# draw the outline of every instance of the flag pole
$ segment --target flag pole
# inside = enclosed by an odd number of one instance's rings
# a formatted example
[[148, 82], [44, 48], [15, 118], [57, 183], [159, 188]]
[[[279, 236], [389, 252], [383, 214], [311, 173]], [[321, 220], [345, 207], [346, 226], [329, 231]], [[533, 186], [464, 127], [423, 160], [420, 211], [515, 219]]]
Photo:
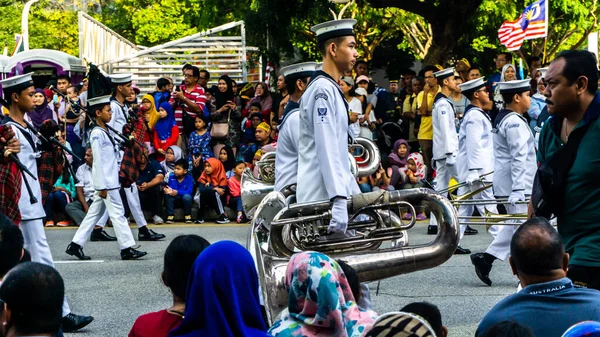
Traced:
[[551, 0], [545, 0], [545, 19], [546, 23], [545, 28], [545, 33], [544, 48], [542, 64], [546, 64], [547, 48], [548, 37], [549, 17], [549, 1]]

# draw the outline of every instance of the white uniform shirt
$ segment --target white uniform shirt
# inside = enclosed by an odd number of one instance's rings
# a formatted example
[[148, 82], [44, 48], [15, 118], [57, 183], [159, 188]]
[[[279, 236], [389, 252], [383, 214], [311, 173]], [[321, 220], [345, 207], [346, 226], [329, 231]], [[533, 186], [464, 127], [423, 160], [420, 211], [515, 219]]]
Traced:
[[[21, 196], [18, 203], [20, 213], [23, 221], [39, 219], [44, 218], [46, 215], [43, 207], [40, 182], [33, 179], [26, 173], [22, 173], [21, 192]], [[38, 139], [32, 132], [11, 120], [6, 123], [11, 126], [21, 146], [20, 151], [17, 155], [18, 158], [27, 169], [37, 178], [38, 177], [37, 158], [40, 156], [37, 148]], [[32, 195], [37, 199], [37, 203], [31, 204], [30, 200], [30, 196], [23, 179], [27, 179], [32, 191]]]
[[92, 167], [88, 166], [87, 164], [83, 164], [77, 169], [76, 176], [78, 183], [74, 186], [83, 188], [83, 194], [86, 201], [92, 199], [95, 192], [94, 186], [93, 184]]
[[353, 185], [357, 185], [350, 171], [348, 160], [348, 106], [339, 86], [328, 74], [318, 71], [310, 82], [300, 102], [300, 128], [298, 169], [297, 202], [306, 202], [324, 200], [329, 200], [337, 196], [348, 197], [355, 190]]
[[[489, 115], [479, 108], [474, 106], [468, 106], [459, 130], [459, 148], [456, 162], [458, 177], [461, 182], [465, 181], [470, 171], [477, 171], [478, 175], [480, 176], [494, 171], [494, 145], [492, 133], [492, 125]], [[489, 182], [493, 181], [493, 174], [485, 176], [484, 180]]]
[[97, 126], [92, 131], [90, 135], [90, 139], [93, 156], [93, 160], [92, 175], [93, 185], [96, 190], [107, 190], [118, 189], [120, 188], [119, 177], [119, 166], [118, 162], [119, 156], [119, 152], [116, 141], [109, 135], [107, 131]]
[[498, 122], [494, 129], [493, 134], [495, 163], [494, 168], [494, 177], [493, 181], [494, 195], [498, 197], [506, 197], [510, 196], [511, 192], [518, 192], [522, 191], [525, 195], [531, 194], [533, 182], [537, 169], [534, 141], [530, 128], [524, 117], [512, 111], [506, 110], [502, 110], [496, 118]]
[[433, 160], [441, 160], [458, 153], [458, 136], [456, 132], [455, 117], [455, 112], [452, 103], [442, 94], [439, 92], [435, 99], [432, 115], [433, 133]]
[[353, 138], [356, 138], [360, 136], [360, 119], [363, 117], [362, 104], [358, 98], [354, 97], [349, 101], [349, 113], [358, 113], [358, 120], [355, 122], [350, 124], [349, 127], [350, 133]]
[[295, 108], [285, 114], [282, 122], [279, 127], [279, 132], [276, 151], [275, 166], [275, 191], [280, 191], [287, 186], [297, 183], [298, 163], [298, 152], [299, 136], [300, 132], [299, 127], [299, 109]]
[[111, 121], [107, 124], [119, 132], [123, 132], [123, 127], [126, 123], [129, 115], [128, 112], [129, 108], [126, 103], [123, 107], [118, 101], [114, 100], [116, 99], [111, 99], [110, 103], [112, 114]]

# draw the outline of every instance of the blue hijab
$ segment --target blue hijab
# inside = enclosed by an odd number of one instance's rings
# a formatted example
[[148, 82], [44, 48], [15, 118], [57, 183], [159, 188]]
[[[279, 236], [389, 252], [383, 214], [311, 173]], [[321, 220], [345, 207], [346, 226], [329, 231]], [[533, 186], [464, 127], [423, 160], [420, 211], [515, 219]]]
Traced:
[[158, 135], [161, 140], [165, 140], [170, 138], [172, 129], [176, 124], [174, 113], [172, 106], [168, 102], [164, 102], [160, 104], [159, 108], [163, 108], [167, 112], [167, 116], [164, 118], [160, 118], [157, 122], [154, 128]]
[[269, 337], [261, 312], [258, 293], [258, 277], [253, 260], [249, 252], [240, 244], [230, 241], [220, 241], [208, 247], [199, 255], [194, 264], [188, 280], [184, 318], [180, 326], [169, 333], [169, 337], [185, 336], [190, 337]]

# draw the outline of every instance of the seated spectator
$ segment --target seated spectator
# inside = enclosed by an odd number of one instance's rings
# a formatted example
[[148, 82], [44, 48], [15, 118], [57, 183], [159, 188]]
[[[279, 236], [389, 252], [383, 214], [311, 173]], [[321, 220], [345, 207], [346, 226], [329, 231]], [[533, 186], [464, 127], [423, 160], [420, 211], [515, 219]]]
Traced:
[[4, 336], [54, 336], [58, 333], [62, 320], [62, 308], [65, 289], [63, 280], [59, 273], [53, 267], [35, 262], [27, 262], [18, 265], [9, 271], [4, 278], [0, 290], [0, 298], [4, 303], [2, 311]]
[[256, 142], [255, 133], [256, 129], [259, 124], [263, 122], [262, 116], [260, 113], [261, 108], [259, 103], [253, 103], [250, 109], [251, 114], [246, 124], [246, 126], [243, 132], [242, 138], [241, 142], [247, 144]]
[[168, 182], [169, 176], [174, 170], [175, 164], [178, 160], [183, 159], [183, 151], [178, 145], [173, 145], [167, 148], [164, 161], [160, 162], [160, 164], [164, 172], [165, 182]]
[[140, 170], [136, 185], [138, 189], [139, 200], [142, 209], [150, 213], [154, 224], [160, 224], [164, 222], [160, 215], [162, 208], [162, 192], [161, 185], [164, 180], [164, 172], [160, 164], [155, 160], [150, 158], [149, 163], [144, 163], [139, 166]]
[[404, 189], [419, 188], [423, 187], [425, 185], [421, 182], [426, 179], [427, 173], [427, 166], [424, 164], [422, 155], [418, 152], [414, 152], [409, 155], [407, 160], [407, 164], [402, 171], [403, 187]]
[[229, 206], [237, 210], [237, 214], [236, 221], [238, 223], [246, 222], [246, 216], [243, 211], [241, 195], [241, 176], [246, 167], [246, 163], [241, 161], [235, 163], [235, 166], [233, 170], [234, 175], [228, 179]]
[[393, 152], [388, 155], [388, 165], [390, 166], [387, 170], [387, 174], [390, 178], [390, 184], [396, 189], [400, 189], [404, 182], [402, 178], [402, 173], [407, 164], [409, 154], [411, 149], [410, 148], [407, 141], [403, 139], [398, 139], [394, 144], [393, 148]]
[[44, 205], [44, 210], [46, 214], [46, 222], [45, 226], [48, 227], [56, 225], [61, 227], [65, 227], [69, 225], [70, 221], [62, 221], [56, 222], [56, 216], [55, 212], [65, 213], [65, 208], [76, 196], [74, 179], [71, 175], [69, 170], [65, 168], [62, 175], [57, 180]]
[[196, 260], [189, 275], [185, 304], [184, 318], [180, 326], [169, 333], [168, 337], [187, 336], [226, 336], [269, 337], [261, 313], [258, 290], [259, 286], [257, 274], [253, 259], [248, 250], [239, 244], [231, 241], [221, 241], [211, 245], [200, 254]]
[[166, 149], [171, 146], [176, 145], [179, 137], [179, 130], [177, 126], [174, 114], [173, 109], [169, 103], [162, 103], [159, 109], [160, 118], [154, 128], [154, 147], [158, 153], [157, 158], [158, 161], [163, 161], [166, 153]]
[[353, 268], [344, 262], [340, 260], [335, 260], [340, 266], [345, 275], [351, 290], [356, 302], [360, 309], [367, 310], [372, 310], [372, 305], [368, 285], [360, 283], [358, 276], [354, 268]]
[[438, 307], [430, 303], [426, 302], [415, 302], [407, 305], [400, 310], [403, 312], [412, 313], [424, 318], [430, 325], [438, 337], [445, 337], [448, 335], [448, 331], [447, 327], [443, 326], [442, 322], [441, 313]]
[[[24, 238], [20, 229], [8, 218], [4, 215], [0, 213], [0, 256], [3, 256], [0, 260], [0, 285], [4, 277], [11, 269], [21, 262], [25, 252], [24, 249]], [[0, 314], [2, 311], [2, 307], [0, 304]]]
[[495, 305], [485, 316], [477, 329], [476, 336], [484, 336], [486, 331], [493, 325], [501, 321], [512, 320], [531, 329], [534, 335], [548, 337], [559, 336], [571, 326], [576, 323], [587, 320], [600, 321], [600, 291], [591, 289], [576, 288], [566, 274], [568, 268], [569, 256], [565, 251], [564, 246], [558, 233], [545, 218], [534, 218], [527, 221], [516, 230], [511, 241], [509, 262], [513, 272], [519, 279], [523, 289], [517, 293], [507, 297]]
[[256, 142], [248, 146], [244, 155], [244, 160], [248, 163], [252, 162], [253, 157], [256, 152], [264, 146], [273, 142], [270, 136], [271, 132], [271, 127], [265, 122], [261, 122], [256, 128], [255, 134]]
[[441, 337], [435, 334], [434, 330], [426, 319], [416, 314], [405, 312], [389, 312], [378, 317], [371, 328], [366, 335], [366, 337], [396, 337], [400, 336], [405, 337]]
[[217, 158], [209, 158], [204, 164], [204, 170], [199, 179], [198, 178], [199, 204], [198, 216], [195, 223], [200, 224], [204, 222], [204, 211], [209, 206], [213, 207], [219, 215], [216, 222], [220, 224], [229, 223], [230, 221], [226, 215], [223, 206], [226, 199], [228, 188], [228, 184], [223, 165]]
[[233, 170], [236, 163], [235, 156], [233, 152], [233, 148], [226, 146], [222, 148], [221, 147], [218, 158], [220, 160], [224, 167], [226, 174], [227, 179], [231, 178], [234, 174]]
[[270, 116], [272, 108], [272, 104], [273, 102], [270, 93], [266, 84], [261, 82], [255, 86], [255, 95], [248, 103], [246, 107], [247, 110], [250, 110], [252, 103], [259, 103], [261, 107], [261, 113], [263, 120], [270, 122]]
[[195, 124], [196, 130], [190, 134], [187, 148], [188, 156], [188, 160], [190, 167], [201, 167], [202, 163], [209, 158], [213, 158], [214, 156], [211, 146], [210, 147], [211, 136], [208, 128], [209, 126], [208, 118], [201, 114], [198, 114], [195, 119]]
[[359, 177], [357, 182], [358, 182], [361, 193], [367, 193], [372, 191], [372, 187], [370, 184], [370, 177], [365, 177], [367, 176], [363, 177]]
[[[485, 337], [533, 337], [535, 336], [531, 330], [527, 327], [514, 321], [502, 321], [492, 326], [480, 336]], [[557, 336], [561, 335], [559, 332]]]
[[192, 209], [194, 183], [193, 179], [188, 173], [188, 162], [184, 159], [180, 159], [175, 163], [174, 172], [169, 175], [168, 184], [164, 190], [165, 198], [165, 202], [167, 210], [167, 224], [173, 223], [174, 219], [174, 210], [177, 203], [183, 204], [185, 220], [186, 223], [192, 223], [191, 213]]
[[372, 311], [361, 310], [356, 303], [345, 275], [336, 261], [321, 253], [313, 252], [302, 252], [293, 255], [288, 264], [286, 272], [286, 281], [289, 293], [288, 307], [283, 310], [269, 331], [274, 337], [289, 336], [321, 336], [325, 337], [334, 336], [364, 336], [371, 327], [377, 315]]
[[173, 89], [173, 83], [167, 78], [160, 78], [157, 80], [156, 87], [157, 91], [153, 93], [153, 100], [155, 103], [155, 109], [157, 110], [164, 101], [168, 103], [171, 97], [171, 93]]
[[250, 166], [249, 167], [251, 168], [253, 175], [256, 179], [260, 179], [259, 166], [258, 168], [257, 162], [261, 160], [263, 153], [264, 152], [260, 149], [255, 152], [255, 153]]
[[[76, 176], [78, 182], [75, 186], [76, 192], [75, 200], [65, 206], [65, 212], [75, 223], [75, 225], [79, 226], [85, 217], [93, 201], [95, 190], [92, 179], [92, 171], [93, 157], [92, 150], [89, 146], [86, 150], [84, 158], [84, 164], [77, 169]], [[103, 227], [96, 225], [91, 235], [91, 241], [117, 241], [117, 238], [108, 234]], [[106, 212], [99, 222], [103, 225], [108, 221], [108, 212]]]
[[193, 265], [200, 253], [207, 248], [210, 244], [207, 240], [197, 235], [181, 235], [175, 238], [169, 245], [165, 251], [163, 269], [161, 276], [164, 285], [168, 287], [172, 294], [173, 298], [173, 304], [170, 308], [156, 312], [145, 314], [137, 318], [128, 336], [131, 337], [166, 337], [168, 333], [181, 324], [183, 320], [185, 309], [186, 290], [189, 276]]
[[395, 190], [394, 186], [390, 184], [390, 178], [386, 171], [383, 167], [379, 166], [378, 170], [368, 178], [370, 178], [370, 184], [372, 187], [372, 191], [386, 190], [391, 191]]
[[270, 136], [273, 141], [273, 142], [277, 142], [278, 136], [278, 132], [279, 120], [277, 119], [273, 119], [271, 122], [271, 131]]

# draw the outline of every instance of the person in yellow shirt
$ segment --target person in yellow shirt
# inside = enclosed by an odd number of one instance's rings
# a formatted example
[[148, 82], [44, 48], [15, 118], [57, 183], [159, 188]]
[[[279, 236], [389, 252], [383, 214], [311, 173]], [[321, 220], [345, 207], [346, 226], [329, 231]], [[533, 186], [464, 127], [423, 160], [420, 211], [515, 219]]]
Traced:
[[420, 127], [416, 123], [416, 119], [418, 110], [417, 105], [417, 95], [422, 91], [424, 84], [424, 79], [420, 77], [416, 77], [411, 80], [410, 84], [412, 89], [412, 94], [407, 94], [407, 95], [403, 103], [402, 116], [403, 119], [407, 120], [409, 125], [408, 142], [412, 152], [418, 152], [419, 146], [420, 148], [417, 136]]
[[434, 98], [441, 89], [433, 73], [439, 70], [434, 66], [428, 66], [423, 69], [425, 84], [422, 92], [416, 98], [418, 110], [418, 113], [421, 117], [421, 122], [418, 135], [417, 137], [422, 151], [425, 163], [428, 168], [428, 177], [431, 177], [433, 170], [431, 164], [433, 155], [432, 151], [433, 141], [433, 134], [432, 115]]

